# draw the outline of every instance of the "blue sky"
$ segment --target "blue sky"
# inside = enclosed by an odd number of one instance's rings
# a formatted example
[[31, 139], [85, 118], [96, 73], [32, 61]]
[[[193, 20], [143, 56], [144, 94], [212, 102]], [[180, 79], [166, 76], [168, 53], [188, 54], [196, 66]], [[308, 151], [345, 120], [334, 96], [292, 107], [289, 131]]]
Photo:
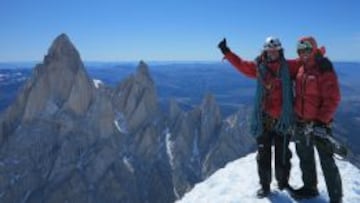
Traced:
[[0, 0], [0, 62], [19, 61], [40, 61], [46, 53], [54, 38], [62, 33], [66, 33], [78, 49], [84, 61], [134, 61], [143, 60], [147, 61], [162, 60], [221, 60], [221, 55], [216, 46], [223, 37], [227, 38], [230, 48], [244, 58], [253, 59], [260, 51], [265, 38], [270, 35], [279, 37], [283, 44], [288, 58], [296, 57], [295, 49], [296, 41], [300, 36], [311, 35], [317, 39], [319, 44], [326, 47], [328, 56], [333, 60], [342, 61], [360, 61], [360, 1], [356, 0], [339, 1], [335, 0], [284, 0], [280, 1], [238, 0], [100, 0]]

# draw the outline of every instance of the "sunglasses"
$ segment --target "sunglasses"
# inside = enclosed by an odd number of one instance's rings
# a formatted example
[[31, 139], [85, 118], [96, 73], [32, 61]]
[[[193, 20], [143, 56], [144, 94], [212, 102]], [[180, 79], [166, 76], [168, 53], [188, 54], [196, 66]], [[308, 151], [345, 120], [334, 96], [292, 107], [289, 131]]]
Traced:
[[297, 51], [299, 55], [302, 54], [310, 54], [312, 52], [313, 48], [311, 43], [307, 41], [299, 41], [297, 45]]
[[303, 54], [311, 54], [312, 52], [312, 48], [307, 48], [303, 49], [298, 49], [297, 51], [298, 55]]

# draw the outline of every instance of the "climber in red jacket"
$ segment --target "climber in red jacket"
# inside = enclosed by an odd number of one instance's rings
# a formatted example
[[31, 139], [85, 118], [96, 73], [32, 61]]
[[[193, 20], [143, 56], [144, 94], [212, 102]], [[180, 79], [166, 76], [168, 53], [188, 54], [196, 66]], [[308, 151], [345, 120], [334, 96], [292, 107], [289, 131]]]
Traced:
[[296, 76], [295, 93], [295, 110], [297, 117], [297, 122], [295, 130], [296, 148], [297, 153], [300, 159], [300, 167], [302, 171], [303, 187], [294, 191], [294, 197], [299, 199], [316, 197], [318, 195], [317, 184], [317, 179], [314, 155], [314, 146], [317, 148], [331, 203], [338, 203], [342, 201], [342, 189], [341, 178], [333, 157], [333, 149], [329, 140], [325, 136], [332, 136], [331, 131], [331, 122], [340, 101], [340, 92], [336, 74], [332, 64], [324, 55], [325, 49], [317, 47], [317, 43], [313, 37], [305, 37], [298, 40], [297, 51], [300, 59], [303, 64], [298, 71]]
[[295, 78], [297, 71], [301, 64], [299, 60], [285, 60], [283, 50], [279, 39], [272, 37], [268, 37], [265, 42], [262, 53], [255, 61], [251, 61], [243, 60], [231, 51], [228, 47], [225, 38], [218, 45], [224, 56], [238, 71], [249, 77], [257, 80], [257, 86], [254, 109], [251, 125], [252, 134], [256, 136], [258, 147], [257, 161], [258, 167], [258, 173], [261, 187], [257, 192], [257, 197], [262, 198], [268, 196], [270, 192], [271, 174], [271, 147], [273, 140], [275, 144], [275, 176], [277, 180], [279, 189], [291, 189], [288, 183], [291, 165], [290, 162], [291, 156], [291, 152], [288, 147], [289, 143], [289, 129], [292, 127], [294, 119], [293, 104], [293, 91], [292, 79]]

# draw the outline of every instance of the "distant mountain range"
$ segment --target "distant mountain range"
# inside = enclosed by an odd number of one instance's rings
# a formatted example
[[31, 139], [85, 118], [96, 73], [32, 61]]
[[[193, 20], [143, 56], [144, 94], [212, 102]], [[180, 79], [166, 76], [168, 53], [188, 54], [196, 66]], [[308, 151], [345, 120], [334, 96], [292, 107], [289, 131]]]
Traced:
[[55, 39], [43, 61], [35, 66], [28, 77], [23, 75], [21, 70], [1, 72], [1, 83], [3, 87], [16, 92], [16, 97], [5, 102], [0, 118], [0, 202], [163, 202], [172, 202], [191, 189], [194, 184], [203, 180], [230, 161], [254, 151], [255, 142], [248, 129], [248, 108], [241, 106], [231, 115], [223, 119], [215, 98], [211, 93], [204, 94], [199, 105], [193, 106], [188, 111], [181, 108], [176, 98], [171, 99], [166, 112], [161, 109], [154, 80], [147, 64], [141, 61], [135, 69], [126, 69], [130, 74], [124, 75], [122, 80], [111, 86], [89, 75], [82, 62], [79, 53], [66, 35], [62, 34]]
[[[240, 104], [250, 103], [253, 95], [254, 81], [247, 79], [240, 75], [227, 63], [207, 63], [197, 63], [193, 64], [189, 63], [169, 63], [163, 64], [157, 63], [150, 68], [150, 73], [154, 79], [160, 102], [163, 109], [167, 108], [170, 98], [175, 98], [185, 107], [190, 108], [201, 103], [203, 97], [208, 93], [213, 93], [218, 101], [222, 106], [221, 110], [224, 115], [228, 115], [234, 112]], [[92, 78], [101, 80], [107, 85], [114, 87], [118, 82], [136, 71], [137, 64], [129, 63], [90, 63], [86, 68], [89, 74]], [[14, 65], [10, 68], [2, 69], [0, 63], [0, 74], [4, 76], [0, 85], [9, 92], [16, 92], [16, 87], [21, 87], [23, 80], [19, 81], [19, 77], [23, 79], [30, 77], [31, 71], [28, 67], [24, 68]], [[1, 98], [1, 103], [0, 110], [11, 103], [15, 96], [9, 97]], [[12, 87], [7, 87], [11, 83]]]
[[[247, 104], [251, 104], [255, 88], [255, 82], [245, 77], [232, 68], [228, 63], [224, 62], [214, 63], [210, 62], [196, 63], [174, 63], [168, 62], [163, 64], [159, 62], [153, 64], [149, 70], [154, 80], [162, 109], [167, 109], [170, 98], [175, 98], [185, 108], [190, 108], [201, 103], [203, 96], [210, 92], [214, 94], [221, 108], [222, 115], [226, 116], [236, 111], [239, 105]], [[7, 64], [5, 65], [0, 63], [0, 84], [2, 89], [6, 90], [7, 95], [1, 95], [0, 100], [0, 112], [14, 100], [17, 88], [20, 87], [26, 78], [30, 77], [32, 66], [19, 66], [16, 64]], [[91, 77], [103, 81], [106, 85], [114, 87], [119, 81], [125, 78], [135, 71], [137, 66], [136, 62], [119, 63], [111, 62], [92, 62], [87, 64], [86, 69]], [[337, 71], [341, 85], [342, 97], [342, 102], [357, 100], [359, 94], [360, 80], [358, 79], [360, 75], [360, 63], [340, 62], [335, 62], [336, 71]]]

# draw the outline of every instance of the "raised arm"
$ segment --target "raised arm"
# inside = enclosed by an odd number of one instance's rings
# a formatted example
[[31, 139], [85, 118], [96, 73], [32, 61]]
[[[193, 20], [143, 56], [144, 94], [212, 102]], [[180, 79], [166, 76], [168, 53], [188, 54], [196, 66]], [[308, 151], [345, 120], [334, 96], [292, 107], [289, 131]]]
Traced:
[[234, 52], [229, 51], [229, 52], [225, 54], [225, 59], [227, 59], [238, 71], [242, 73], [246, 76], [251, 78], [255, 78], [257, 77], [256, 64], [254, 61], [246, 61], [241, 59], [240, 57], [233, 53]]
[[242, 73], [246, 76], [252, 78], [256, 78], [257, 76], [256, 65], [255, 61], [249, 61], [243, 60], [229, 49], [226, 43], [226, 39], [224, 38], [218, 45], [218, 46], [223, 54], [224, 54], [224, 58], [228, 60], [238, 71]]

